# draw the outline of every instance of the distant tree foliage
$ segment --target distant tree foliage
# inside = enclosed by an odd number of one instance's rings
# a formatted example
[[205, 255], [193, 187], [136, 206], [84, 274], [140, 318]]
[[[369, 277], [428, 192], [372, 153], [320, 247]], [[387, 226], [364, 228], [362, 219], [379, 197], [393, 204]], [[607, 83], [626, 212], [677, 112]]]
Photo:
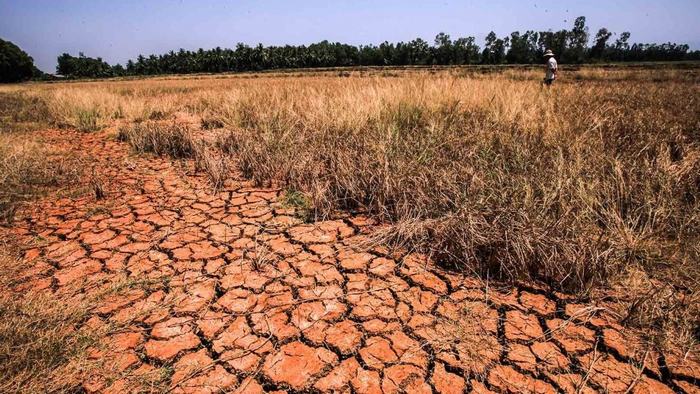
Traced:
[[94, 78], [114, 76], [233, 72], [281, 69], [356, 66], [456, 65], [475, 64], [525, 64], [540, 63], [546, 49], [552, 49], [561, 63], [644, 61], [671, 61], [700, 59], [700, 51], [689, 52], [689, 46], [672, 43], [660, 44], [629, 44], [630, 32], [622, 32], [614, 42], [610, 43], [613, 33], [604, 28], [598, 31], [589, 48], [590, 35], [584, 16], [576, 19], [571, 30], [514, 32], [500, 39], [495, 32], [490, 32], [486, 37], [483, 49], [477, 45], [474, 37], [452, 39], [448, 34], [440, 33], [436, 36], [432, 45], [420, 38], [407, 42], [390, 43], [384, 42], [378, 45], [362, 45], [358, 46], [324, 41], [309, 45], [264, 46], [260, 44], [253, 47], [239, 43], [232, 49], [215, 48], [208, 50], [187, 51], [183, 49], [160, 55], [140, 56], [124, 65], [111, 66], [99, 58], [89, 58], [80, 53], [77, 58], [65, 53], [58, 58], [57, 73], [71, 78], [88, 77]]
[[81, 51], [78, 57], [74, 57], [66, 53], [65, 53], [58, 57], [56, 70], [57, 74], [67, 77], [79, 78], [84, 77], [93, 77], [91, 78], [108, 77], [113, 76], [115, 72], [119, 70], [119, 65], [113, 67], [99, 57], [95, 59], [94, 58], [86, 57]]
[[17, 46], [11, 42], [0, 39], [0, 83], [18, 82], [30, 79], [35, 76], [40, 76], [41, 72], [34, 66], [32, 58]]

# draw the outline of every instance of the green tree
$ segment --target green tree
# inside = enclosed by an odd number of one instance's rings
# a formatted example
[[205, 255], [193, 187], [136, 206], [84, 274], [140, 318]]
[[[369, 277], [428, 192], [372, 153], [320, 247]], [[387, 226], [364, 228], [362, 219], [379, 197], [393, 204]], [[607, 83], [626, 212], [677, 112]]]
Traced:
[[415, 65], [424, 65], [429, 64], [431, 60], [431, 56], [430, 47], [428, 43], [424, 40], [420, 38], [416, 38], [408, 44], [409, 50], [409, 54], [410, 64]]
[[507, 63], [513, 63], [524, 64], [536, 62], [538, 61], [537, 40], [539, 34], [533, 31], [528, 31], [521, 35], [518, 31], [511, 33], [509, 41], [510, 46], [506, 56]]
[[615, 42], [613, 49], [613, 60], [620, 61], [625, 61], [627, 57], [627, 52], [629, 52], [630, 48], [629, 42], [628, 42], [631, 35], [630, 32], [623, 32], [620, 36]]
[[[548, 31], [539, 33], [538, 44], [538, 56], [543, 54], [545, 50], [550, 49], [554, 52], [558, 60], [565, 62], [567, 61], [566, 55], [567, 49], [567, 45], [568, 31], [564, 30], [561, 30], [556, 32]], [[540, 57], [539, 61], [541, 61]]]
[[94, 78], [109, 77], [113, 76], [113, 68], [101, 58], [94, 58], [86, 57], [81, 51], [78, 57], [71, 56], [70, 54], [65, 53], [58, 57], [56, 70], [58, 74], [72, 78]]
[[485, 38], [485, 46], [484, 50], [482, 54], [482, 62], [488, 64], [499, 64], [504, 62], [506, 55], [506, 51], [508, 47], [508, 43], [503, 39], [498, 38], [495, 32], [491, 31]]
[[464, 38], [459, 38], [453, 42], [453, 64], [471, 64], [478, 63], [479, 59], [479, 49], [478, 45], [476, 45], [474, 37], [468, 37]]
[[573, 30], [572, 28], [568, 35], [568, 47], [565, 53], [566, 61], [570, 63], [583, 63], [586, 59], [586, 51], [589, 38], [588, 29], [586, 25], [586, 19], [583, 15], [575, 19]]
[[629, 50], [629, 44], [628, 42], [631, 35], [630, 32], [623, 32], [620, 36], [616, 41], [615, 45], [615, 49], [622, 50]]
[[0, 39], [0, 82], [4, 83], [17, 82], [27, 80], [33, 77], [38, 71], [34, 65], [31, 57], [17, 46], [11, 42]]
[[120, 64], [117, 64], [112, 67], [112, 74], [115, 76], [122, 76], [126, 75], [126, 71], [124, 67]]
[[436, 64], [445, 65], [451, 64], [453, 59], [453, 47], [451, 39], [449, 35], [441, 32], [436, 36], [434, 41], [435, 49], [435, 54], [434, 61]]
[[610, 38], [613, 34], [606, 28], [601, 28], [596, 35], [594, 44], [590, 52], [590, 59], [604, 59], [607, 47], [607, 43]]

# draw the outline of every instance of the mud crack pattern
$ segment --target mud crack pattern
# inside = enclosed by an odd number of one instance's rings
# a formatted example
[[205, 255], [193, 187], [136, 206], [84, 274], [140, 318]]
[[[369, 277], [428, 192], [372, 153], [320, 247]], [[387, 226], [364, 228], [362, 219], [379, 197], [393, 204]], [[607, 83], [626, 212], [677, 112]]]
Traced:
[[24, 246], [24, 275], [17, 280], [16, 291], [44, 291], [70, 303], [105, 293], [84, 324], [96, 332], [107, 327], [120, 327], [91, 350], [91, 357], [106, 359], [118, 378], [91, 375], [82, 385], [87, 392], [121, 392], [139, 390], [139, 377], [167, 367], [167, 384], [172, 392], [282, 392], [407, 393], [624, 392], [648, 393], [699, 392], [700, 364], [695, 356], [677, 357], [656, 352], [625, 331], [602, 305], [578, 303], [566, 296], [530, 286], [495, 289], [477, 279], [440, 269], [420, 255], [395, 252], [383, 247], [360, 247], [376, 226], [369, 218], [357, 216], [309, 224], [300, 223], [279, 201], [281, 190], [255, 187], [240, 178], [214, 194], [203, 178], [186, 172], [186, 166], [159, 158], [131, 156], [126, 146], [98, 134], [80, 134], [56, 130], [43, 132], [46, 139], [57, 145], [89, 152], [104, 183], [107, 199], [49, 197], [26, 210], [25, 220], [1, 231]]

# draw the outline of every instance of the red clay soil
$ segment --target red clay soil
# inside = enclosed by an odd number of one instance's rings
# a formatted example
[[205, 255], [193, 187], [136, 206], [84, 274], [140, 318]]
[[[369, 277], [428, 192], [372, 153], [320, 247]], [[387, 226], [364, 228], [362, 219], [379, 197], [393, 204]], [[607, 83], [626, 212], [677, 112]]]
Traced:
[[131, 155], [128, 146], [100, 134], [84, 134], [51, 130], [42, 134], [55, 145], [87, 153], [104, 183], [106, 198], [97, 202], [93, 196], [76, 198], [50, 197], [32, 205], [9, 231], [23, 249], [25, 269], [16, 290], [49, 292], [69, 304], [94, 297], [99, 300], [85, 324], [95, 332], [118, 326], [89, 355], [106, 360], [116, 378], [103, 374], [87, 376], [82, 387], [88, 392], [121, 392], [138, 390], [139, 377], [158, 370], [168, 370], [166, 386], [172, 392], [288, 392], [407, 393], [623, 392], [646, 393], [699, 392], [700, 364], [695, 356], [677, 357], [658, 353], [634, 338], [601, 305], [576, 303], [568, 296], [533, 287], [494, 289], [478, 279], [438, 268], [418, 255], [403, 255], [379, 246], [363, 250], [361, 241], [374, 229], [371, 220], [360, 216], [303, 225], [279, 201], [280, 189], [256, 188], [241, 179], [214, 193], [201, 176], [188, 174], [182, 166], [166, 159]]

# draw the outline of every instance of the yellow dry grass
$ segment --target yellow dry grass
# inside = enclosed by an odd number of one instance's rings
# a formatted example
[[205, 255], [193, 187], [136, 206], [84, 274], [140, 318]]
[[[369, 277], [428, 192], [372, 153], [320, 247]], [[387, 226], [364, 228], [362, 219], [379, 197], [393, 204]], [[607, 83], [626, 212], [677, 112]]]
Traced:
[[14, 257], [5, 239], [0, 244], [0, 322], [0, 374], [3, 378], [0, 382], [0, 393], [52, 392], [73, 392], [79, 388], [80, 382], [78, 378], [84, 359], [83, 354], [93, 340], [89, 333], [75, 329], [87, 316], [87, 308], [82, 304], [69, 305], [42, 294], [30, 292], [19, 294], [10, 290], [11, 283], [22, 277], [21, 262]]

